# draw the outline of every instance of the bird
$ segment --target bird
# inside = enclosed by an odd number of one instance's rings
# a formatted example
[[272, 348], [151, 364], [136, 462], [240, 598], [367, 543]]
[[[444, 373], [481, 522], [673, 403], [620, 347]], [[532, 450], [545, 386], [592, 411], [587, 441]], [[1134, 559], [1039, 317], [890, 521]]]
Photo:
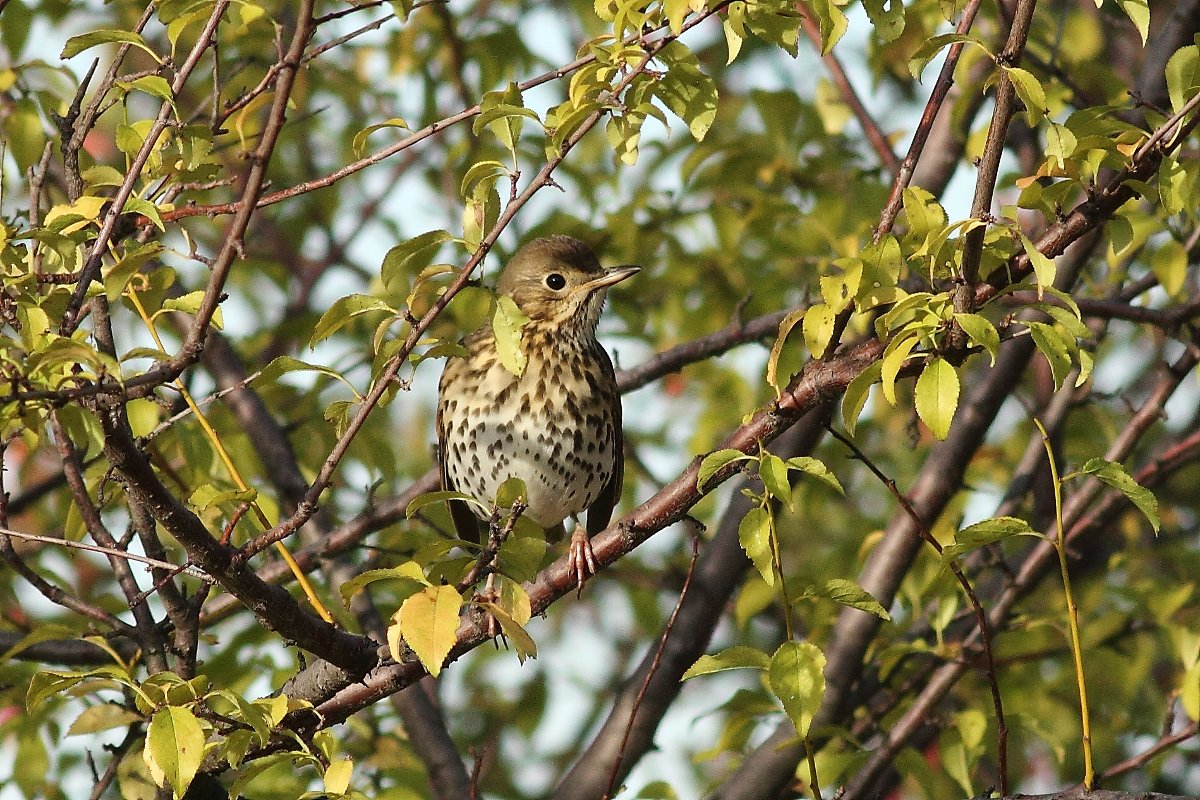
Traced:
[[[611, 360], [595, 334], [609, 287], [641, 271], [633, 265], [605, 269], [585, 242], [562, 234], [532, 240], [518, 249], [501, 272], [495, 289], [498, 298], [509, 297], [528, 319], [520, 331], [520, 347], [526, 362], [519, 375], [502, 362], [493, 325], [488, 321], [461, 341], [466, 353], [449, 356], [440, 380], [436, 420], [443, 490], [464, 493], [478, 502], [448, 501], [458, 538], [479, 543], [499, 486], [513, 477], [523, 480], [526, 491], [524, 516], [546, 530], [548, 542], [556, 543], [564, 537], [566, 519], [576, 519], [568, 552], [569, 574], [580, 589], [597, 568], [590, 537], [607, 526], [621, 493], [623, 477], [623, 442], [621, 401]], [[586, 526], [577, 519], [586, 510]]]

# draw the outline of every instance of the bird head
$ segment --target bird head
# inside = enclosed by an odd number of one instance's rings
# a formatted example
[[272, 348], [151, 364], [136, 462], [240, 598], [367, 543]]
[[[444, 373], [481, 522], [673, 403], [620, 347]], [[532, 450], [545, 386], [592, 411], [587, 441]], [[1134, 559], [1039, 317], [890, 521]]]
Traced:
[[590, 248], [579, 240], [563, 234], [534, 240], [521, 247], [502, 271], [497, 286], [497, 293], [511, 297], [524, 314], [533, 322], [567, 326], [592, 332], [598, 322], [608, 287], [641, 271], [637, 266], [626, 266], [604, 269]]

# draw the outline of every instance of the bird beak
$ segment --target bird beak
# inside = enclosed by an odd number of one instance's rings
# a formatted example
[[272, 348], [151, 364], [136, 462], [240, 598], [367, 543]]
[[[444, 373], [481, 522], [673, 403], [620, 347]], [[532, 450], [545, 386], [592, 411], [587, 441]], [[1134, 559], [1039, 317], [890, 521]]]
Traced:
[[578, 290], [589, 293], [595, 290], [611, 286], [628, 278], [641, 271], [640, 266], [626, 265], [609, 269], [599, 277], [579, 286]]

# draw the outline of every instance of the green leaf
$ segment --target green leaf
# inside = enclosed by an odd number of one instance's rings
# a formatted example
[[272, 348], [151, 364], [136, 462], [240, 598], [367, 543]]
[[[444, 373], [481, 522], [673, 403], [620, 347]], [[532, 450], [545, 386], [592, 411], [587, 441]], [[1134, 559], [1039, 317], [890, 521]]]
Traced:
[[41, 118], [36, 104], [27, 98], [13, 102], [6, 110], [5, 116], [0, 118], [6, 152], [11, 153], [20, 169], [25, 171], [39, 161], [46, 139]]
[[[524, 581], [533, 580], [548, 548], [544, 532], [531, 521], [524, 517], [517, 521], [516, 535], [511, 536], [502, 543], [497, 556], [497, 570], [515, 581]], [[532, 529], [531, 535], [519, 535], [528, 529]], [[528, 528], [522, 524], [528, 522]]]
[[510, 509], [519, 500], [525, 501], [528, 497], [528, 491], [525, 483], [521, 478], [513, 476], [503, 481], [496, 491], [495, 500], [496, 507], [500, 509]]
[[843, 395], [841, 406], [842, 419], [848, 435], [853, 436], [856, 428], [857, 422], [868, 398], [871, 387], [880, 379], [881, 371], [881, 366], [879, 362], [873, 362], [853, 379], [848, 385]]
[[884, 396], [891, 405], [895, 406], [897, 402], [895, 390], [895, 383], [899, 372], [905, 364], [910, 353], [919, 342], [919, 337], [911, 335], [907, 336], [902, 334], [888, 344], [881, 362], [881, 383]]
[[1190, 668], [1185, 674], [1179, 691], [1181, 704], [1187, 715], [1193, 721], [1200, 721], [1200, 662]]
[[1158, 171], [1158, 183], [1159, 195], [1163, 211], [1170, 215], [1178, 214], [1184, 210], [1188, 205], [1192, 181], [1189, 177], [1188, 170], [1184, 168], [1173, 155], [1164, 156]]
[[1053, 286], [1056, 275], [1056, 268], [1054, 260], [1041, 253], [1034, 242], [1022, 232], [1020, 236], [1026, 254], [1030, 261], [1038, 286], [1038, 298], [1042, 299], [1045, 288]]
[[755, 460], [755, 457], [736, 449], [721, 449], [708, 454], [702, 460], [698, 468], [697, 491], [704, 491], [706, 484], [713, 476], [727, 465], [736, 461]]
[[1051, 324], [1030, 321], [1025, 323], [1038, 349], [1046, 359], [1051, 369], [1056, 389], [1061, 387], [1071, 367], [1071, 356], [1075, 349], [1073, 338], [1069, 342], [1063, 333]]
[[660, 51], [659, 58], [668, 65], [668, 71], [660, 80], [655, 92], [656, 96], [675, 114], [687, 124], [692, 135], [698, 141], [702, 141], [715, 119], [717, 106], [717, 89], [712, 79], [701, 70], [695, 55], [679, 41], [673, 41]]
[[1186, 285], [1188, 269], [1188, 258], [1187, 251], [1183, 244], [1174, 239], [1168, 239], [1162, 246], [1155, 250], [1149, 260], [1151, 270], [1158, 279], [1163, 289], [1173, 298], [1182, 298], [1181, 294]]
[[1073, 156], [1078, 145], [1077, 137], [1067, 126], [1051, 123], [1047, 126], [1046, 135], [1046, 156], [1054, 161], [1058, 170], [1066, 171], [1068, 160]]
[[778, 362], [784, 345], [788, 336], [794, 327], [803, 317], [807, 309], [802, 308], [794, 310], [786, 315], [779, 325], [777, 335], [770, 352], [766, 368], [766, 379], [769, 385], [775, 389], [777, 399], [782, 395], [780, 382], [778, 380]]
[[1150, 12], [1148, 6], [1148, 0], [1117, 0], [1118, 5], [1134, 25], [1141, 39], [1143, 46], [1147, 43], [1150, 18]]
[[346, 386], [357, 397], [362, 398], [355, 387], [340, 373], [326, 366], [309, 363], [286, 355], [276, 357], [264, 368], [255, 380], [263, 384], [275, 384], [283, 375], [294, 372], [314, 372], [334, 379]]
[[832, 336], [834, 328], [835, 314], [828, 305], [821, 303], [809, 307], [803, 317], [803, 334], [808, 351], [814, 357], [820, 357], [824, 352]]
[[766, 653], [754, 647], [737, 645], [712, 655], [703, 655], [690, 667], [686, 670], [680, 680], [686, 680], [696, 677], [736, 669], [747, 669], [768, 670], [772, 658]]
[[910, 75], [915, 79], [919, 79], [921, 74], [931, 61], [943, 48], [957, 43], [972, 44], [978, 47], [987, 53], [987, 48], [975, 37], [969, 34], [949, 33], [926, 38], [909, 59], [908, 66]]
[[141, 91], [169, 102], [174, 106], [174, 95], [169, 83], [162, 77], [155, 75], [148, 75], [136, 79], [125, 85], [130, 89]]
[[739, 525], [739, 543], [768, 586], [775, 586], [774, 554], [771, 539], [772, 520], [769, 510], [760, 506], [752, 509], [744, 516]]
[[431, 585], [419, 564], [414, 561], [407, 561], [395, 567], [369, 570], [361, 573], [340, 585], [339, 590], [343, 604], [348, 610], [352, 598], [360, 591], [372, 583], [383, 580], [398, 581], [396, 585], [392, 587], [394, 594], [405, 598]]
[[[848, 28], [848, 21], [845, 15], [834, 0], [812, 0], [811, 7], [818, 20], [821, 37], [821, 55], [827, 55], [842, 37]], [[791, 54], [795, 55], [794, 49]]]
[[772, 691], [779, 699], [800, 736], [807, 736], [813, 718], [820, 706], [825, 689], [824, 671], [826, 660], [819, 648], [810, 642], [789, 641], [782, 644], [772, 657], [768, 670], [768, 682]]
[[759, 473], [764, 485], [767, 494], [782, 502], [789, 510], [793, 510], [792, 499], [792, 490], [788, 477], [788, 466], [779, 456], [764, 450], [760, 455]]
[[188, 505], [201, 512], [215, 505], [231, 504], [255, 501], [257, 497], [257, 490], [253, 488], [247, 488], [246, 490], [224, 489], [210, 483], [199, 485], [189, 496], [187, 500]]
[[407, 598], [393, 617], [395, 623], [388, 628], [387, 637], [392, 656], [397, 661], [402, 661], [403, 653], [400, 644], [400, 636], [408, 644], [430, 675], [436, 677], [440, 672], [447, 656], [456, 641], [456, 634], [459, 623], [459, 611], [463, 602], [461, 595], [453, 586], [443, 585], [435, 587], [429, 587]]
[[506, 295], [498, 295], [492, 321], [492, 327], [495, 338], [498, 356], [501, 363], [509, 372], [518, 377], [522, 375], [527, 364], [527, 357], [521, 347], [521, 331], [530, 320], [520, 309], [512, 298]]
[[863, 6], [880, 39], [881, 43], [889, 43], [895, 40], [903, 33], [905, 25], [905, 10], [902, 0], [863, 0]]
[[54, 695], [64, 691], [91, 677], [91, 673], [83, 672], [52, 670], [40, 670], [33, 675], [26, 693], [26, 709], [33, 710], [46, 699]]
[[161, 311], [181, 311], [188, 314], [197, 314], [206, 293], [202, 290], [197, 290], [175, 298], [170, 298], [164, 301], [161, 307]]
[[1094, 458], [1086, 462], [1080, 470], [1081, 474], [1093, 475], [1108, 485], [1121, 491], [1146, 517], [1156, 534], [1160, 531], [1161, 524], [1157, 499], [1152, 492], [1139, 484], [1128, 472], [1123, 465], [1100, 458]]
[[852, 581], [839, 578], [829, 579], [824, 586], [809, 587], [805, 592], [804, 597], [813, 597], [827, 599], [874, 615], [885, 621], [891, 622], [891, 616], [876, 599], [868, 592]]
[[64, 625], [50, 623], [40, 625], [22, 637], [14, 644], [0, 655], [0, 666], [26, 649], [42, 642], [62, 638], [74, 638], [78, 636], [78, 631]]
[[1022, 519], [1006, 516], [1002, 516], [981, 521], [958, 531], [955, 536], [954, 543], [944, 548], [941, 557], [944, 562], [948, 562], [968, 552], [1013, 536], [1027, 536], [1042, 537], [1042, 535], [1032, 529], [1028, 522]]
[[162, 63], [160, 58], [139, 34], [124, 30], [106, 30], [94, 31], [69, 38], [60, 54], [60, 59], [68, 59], [86, 50], [99, 45], [110, 43], [127, 43], [142, 49], [157, 63]]
[[473, 504], [482, 508], [486, 505], [481, 503], [472, 496], [458, 491], [443, 491], [439, 490], [422, 494], [413, 499], [406, 508], [405, 513], [406, 518], [410, 519], [421, 510], [430, 505], [448, 500], [459, 500]]
[[485, 128], [491, 131], [507, 149], [515, 164], [519, 158], [517, 147], [524, 125], [525, 119], [531, 119], [537, 123], [541, 122], [536, 113], [525, 106], [519, 87], [514, 83], [509, 83], [503, 90], [486, 92], [480, 105], [480, 113], [472, 124], [472, 131], [478, 136]]
[[959, 378], [956, 369], [944, 359], [939, 357], [927, 363], [917, 381], [915, 393], [915, 405], [918, 415], [940, 441], [946, 438], [959, 400], [960, 386]]
[[357, 158], [361, 156], [367, 139], [371, 134], [384, 128], [398, 128], [412, 130], [409, 125], [403, 118], [396, 117], [387, 120], [383, 122], [371, 125], [363, 129], [356, 134], [352, 141], [352, 150]]
[[148, 219], [161, 231], [165, 231], [165, 226], [161, 216], [160, 209], [154, 203], [144, 199], [135, 197], [131, 197], [126, 200], [124, 211], [127, 213], [134, 213], [143, 215]]
[[1169, 58], [1166, 68], [1166, 79], [1172, 111], [1178, 113], [1200, 88], [1200, 47], [1194, 44], [1180, 48]]
[[788, 466], [822, 482], [840, 494], [845, 494], [844, 489], [837, 478], [822, 461], [816, 458], [807, 456], [797, 456], [787, 460]]
[[473, 253], [477, 251], [487, 233], [494, 225], [498, 219], [500, 211], [500, 199], [493, 182], [482, 182], [464, 205], [462, 217], [463, 229], [463, 239], [469, 251]]
[[386, 284], [390, 284], [397, 276], [406, 272], [407, 265], [416, 258], [428, 252], [453, 239], [450, 233], [444, 230], [434, 230], [419, 235], [393, 247], [387, 252], [382, 263], [380, 272], [381, 280]]
[[953, 318], [972, 342], [984, 348], [991, 360], [991, 365], [995, 365], [1000, 342], [997, 329], [989, 320], [977, 314], [971, 313], [956, 313]]
[[110, 304], [115, 302], [125, 290], [134, 275], [147, 263], [162, 251], [162, 245], [155, 242], [144, 244], [134, 244], [128, 247], [118, 261], [105, 271], [103, 279], [106, 297]]
[[1019, 67], [1006, 67], [1005, 71], [1026, 108], [1026, 119], [1029, 127], [1036, 127], [1038, 123], [1048, 112], [1047, 99], [1042, 85], [1033, 74]]
[[465, 198], [470, 198], [480, 183], [494, 186], [499, 177], [509, 174], [508, 168], [501, 162], [494, 160], [485, 160], [474, 163], [467, 171], [461, 183], [460, 190], [461, 195]]
[[67, 732], [67, 736], [89, 734], [113, 729], [127, 727], [131, 724], [142, 720], [142, 715], [114, 703], [102, 703], [87, 708], [72, 722]]
[[351, 294], [340, 298], [324, 313], [318, 322], [310, 339], [309, 344], [310, 349], [343, 327], [356, 317], [371, 312], [384, 311], [394, 315], [398, 313], [381, 299], [372, 296], [360, 294]]
[[176, 798], [181, 798], [194, 778], [204, 756], [205, 734], [201, 725], [193, 713], [185, 707], [169, 706], [154, 714], [148, 727], [143, 754], [145, 761], [156, 784], [160, 787], [170, 786]]

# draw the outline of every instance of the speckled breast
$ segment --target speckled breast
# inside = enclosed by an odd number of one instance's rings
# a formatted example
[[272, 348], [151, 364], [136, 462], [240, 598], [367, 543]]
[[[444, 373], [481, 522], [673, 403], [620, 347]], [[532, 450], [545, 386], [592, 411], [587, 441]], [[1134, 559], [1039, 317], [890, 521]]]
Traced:
[[[589, 508], [613, 474], [615, 456], [614, 405], [618, 400], [607, 355], [597, 343], [591, 351], [559, 353], [552, 360], [531, 353], [525, 370], [519, 379], [497, 362], [493, 353], [477, 352], [461, 361], [461, 368], [474, 374], [473, 386], [442, 402], [446, 472], [452, 486], [490, 505], [500, 485], [511, 477], [523, 479], [528, 493], [526, 516], [547, 529]], [[584, 368], [595, 357], [604, 361]]]

